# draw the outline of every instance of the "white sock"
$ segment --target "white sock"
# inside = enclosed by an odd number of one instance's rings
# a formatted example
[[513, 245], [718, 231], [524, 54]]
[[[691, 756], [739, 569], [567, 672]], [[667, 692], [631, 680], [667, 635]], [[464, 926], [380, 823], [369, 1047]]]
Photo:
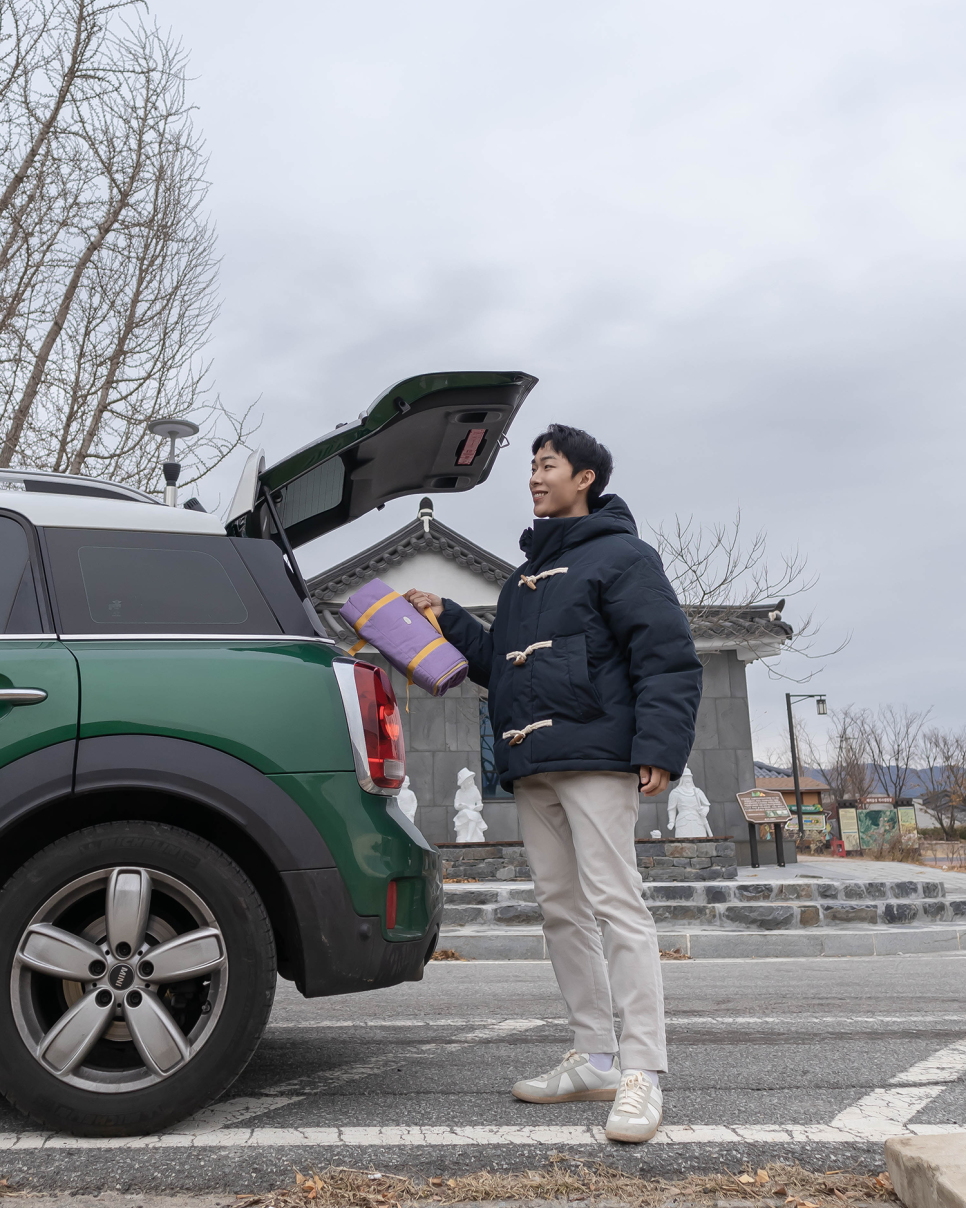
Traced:
[[647, 1077], [655, 1087], [660, 1087], [660, 1074], [656, 1071], [631, 1068], [622, 1069], [621, 1074], [623, 1076], [634, 1073], [640, 1073]]
[[613, 1065], [614, 1053], [589, 1053], [588, 1057], [590, 1064], [598, 1071], [606, 1071], [612, 1068]]

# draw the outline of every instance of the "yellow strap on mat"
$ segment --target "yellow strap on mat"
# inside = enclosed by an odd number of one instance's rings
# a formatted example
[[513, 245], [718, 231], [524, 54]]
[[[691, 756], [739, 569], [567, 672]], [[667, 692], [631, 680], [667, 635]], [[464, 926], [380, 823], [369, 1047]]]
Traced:
[[431, 607], [428, 607], [424, 610], [422, 610], [422, 614], [438, 632], [442, 636], [442, 631], [437, 618], [434, 613]]
[[[409, 691], [413, 681], [413, 674], [415, 669], [423, 659], [445, 642], [446, 638], [440, 637], [431, 642], [420, 651], [407, 666], [407, 689], [406, 712], [409, 713]], [[428, 619], [434, 619], [429, 613]]]
[[375, 613], [385, 605], [400, 596], [400, 592], [392, 591], [375, 602], [358, 618], [353, 627], [357, 633], [361, 631], [362, 627], [370, 620]]
[[[371, 619], [374, 614], [386, 604], [399, 597], [400, 593], [392, 591], [372, 604], [357, 620], [353, 625], [354, 630], [359, 633], [364, 625]], [[363, 649], [368, 640], [364, 638], [349, 649], [348, 654], [353, 656]]]
[[408, 682], [412, 683], [414, 670], [424, 658], [436, 649], [445, 643], [446, 638], [440, 637], [427, 644], [410, 662], [407, 667], [407, 676]]

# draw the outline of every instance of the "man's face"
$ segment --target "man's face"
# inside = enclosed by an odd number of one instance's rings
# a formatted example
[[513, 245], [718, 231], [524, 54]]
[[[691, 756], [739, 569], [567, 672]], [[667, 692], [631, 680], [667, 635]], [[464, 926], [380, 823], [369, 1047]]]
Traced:
[[587, 499], [588, 491], [596, 476], [592, 470], [583, 470], [575, 475], [571, 462], [548, 443], [538, 450], [533, 459], [529, 486], [533, 502], [533, 509], [535, 517], [563, 517], [589, 514]]

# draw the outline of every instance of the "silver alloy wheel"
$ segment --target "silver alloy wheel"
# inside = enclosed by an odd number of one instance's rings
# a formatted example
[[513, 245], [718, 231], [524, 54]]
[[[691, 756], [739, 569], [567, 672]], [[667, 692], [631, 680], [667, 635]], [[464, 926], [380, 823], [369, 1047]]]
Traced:
[[71, 1085], [103, 1093], [132, 1091], [152, 1085], [183, 1068], [213, 1032], [225, 1002], [228, 974], [225, 941], [212, 911], [192, 889], [172, 876], [154, 870], [121, 866], [88, 873], [60, 889], [34, 914], [18, 945], [11, 976], [12, 1009], [22, 1039], [44, 1069]]

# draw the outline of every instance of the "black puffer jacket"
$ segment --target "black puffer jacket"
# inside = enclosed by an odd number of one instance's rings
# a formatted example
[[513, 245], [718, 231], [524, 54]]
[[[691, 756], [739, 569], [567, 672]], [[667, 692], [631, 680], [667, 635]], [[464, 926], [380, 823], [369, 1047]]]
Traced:
[[[513, 780], [540, 772], [571, 770], [635, 771], [642, 764], [666, 769], [676, 778], [683, 772], [693, 742], [695, 719], [701, 695], [702, 672], [688, 625], [655, 550], [639, 539], [634, 519], [623, 500], [614, 495], [602, 497], [597, 510], [585, 517], [537, 520], [519, 542], [529, 559], [503, 586], [493, 627], [488, 633], [477, 620], [449, 599], [439, 620], [444, 634], [469, 660], [471, 680], [488, 689], [500, 783], [510, 790]], [[541, 642], [521, 661], [508, 656]]]

